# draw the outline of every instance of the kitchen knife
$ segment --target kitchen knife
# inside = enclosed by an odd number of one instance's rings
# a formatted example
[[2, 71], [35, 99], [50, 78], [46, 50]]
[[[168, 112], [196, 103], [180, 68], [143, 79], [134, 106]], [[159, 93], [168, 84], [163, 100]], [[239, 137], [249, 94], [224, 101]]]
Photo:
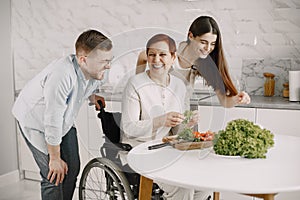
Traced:
[[167, 146], [171, 146], [173, 145], [169, 142], [165, 142], [163, 143], [162, 143], [154, 145], [148, 146], [148, 150], [152, 150], [160, 148]]

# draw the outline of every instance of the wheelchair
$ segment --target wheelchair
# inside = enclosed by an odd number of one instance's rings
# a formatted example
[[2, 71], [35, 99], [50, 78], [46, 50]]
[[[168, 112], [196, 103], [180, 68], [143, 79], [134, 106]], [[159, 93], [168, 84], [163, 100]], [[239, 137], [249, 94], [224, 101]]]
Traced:
[[[120, 143], [120, 137], [122, 133], [120, 129], [121, 113], [117, 112], [112, 113], [105, 111], [102, 102], [98, 101], [101, 108], [97, 118], [100, 118], [104, 135], [104, 143], [100, 148], [100, 152], [101, 156], [90, 160], [84, 168], [79, 185], [79, 200], [85, 200], [94, 199], [101, 200], [133, 200], [138, 199], [140, 176], [131, 169], [128, 164], [123, 165], [120, 156], [120, 152], [127, 152], [132, 149], [131, 145], [122, 143]], [[162, 200], [163, 191], [154, 182], [152, 193], [152, 200]]]

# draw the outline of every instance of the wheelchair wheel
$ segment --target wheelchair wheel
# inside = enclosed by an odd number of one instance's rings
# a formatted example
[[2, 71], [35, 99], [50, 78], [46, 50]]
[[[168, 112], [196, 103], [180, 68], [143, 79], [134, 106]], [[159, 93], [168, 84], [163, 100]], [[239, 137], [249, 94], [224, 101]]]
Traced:
[[96, 199], [99, 200], [132, 200], [134, 199], [131, 188], [126, 178], [123, 173], [118, 166], [117, 166], [111, 161], [105, 158], [95, 158], [88, 163], [85, 167], [82, 174], [80, 181], [79, 188], [79, 199], [82, 200]]

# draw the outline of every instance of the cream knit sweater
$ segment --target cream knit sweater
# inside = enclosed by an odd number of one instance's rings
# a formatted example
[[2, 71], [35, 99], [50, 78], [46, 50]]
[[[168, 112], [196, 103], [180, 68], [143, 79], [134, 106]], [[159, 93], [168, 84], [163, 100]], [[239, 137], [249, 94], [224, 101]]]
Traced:
[[131, 144], [133, 147], [143, 142], [155, 139], [160, 139], [169, 134], [171, 127], [161, 127], [155, 131], [153, 131], [153, 124], [152, 119], [158, 116], [160, 116], [172, 111], [183, 113], [185, 110], [185, 104], [184, 104], [186, 92], [186, 87], [182, 80], [170, 74], [170, 82], [167, 87], [163, 87], [157, 84], [149, 78], [148, 74], [146, 72], [133, 76], [128, 82], [123, 93], [122, 108], [122, 129], [124, 133], [123, 135], [122, 142]]

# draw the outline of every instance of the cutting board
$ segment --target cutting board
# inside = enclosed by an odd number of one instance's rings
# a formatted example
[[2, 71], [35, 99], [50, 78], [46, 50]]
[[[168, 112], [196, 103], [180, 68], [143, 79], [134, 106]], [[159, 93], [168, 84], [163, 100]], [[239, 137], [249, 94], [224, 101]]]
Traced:
[[213, 141], [207, 141], [193, 142], [189, 142], [181, 141], [177, 139], [177, 136], [167, 136], [162, 139], [163, 142], [167, 142], [169, 143], [175, 148], [179, 150], [187, 150], [198, 149], [202, 149], [206, 148], [214, 146], [213, 145]]
[[182, 142], [176, 143], [172, 146], [175, 148], [179, 150], [187, 150], [198, 149], [202, 149], [206, 148], [211, 147], [213, 146], [213, 142], [211, 141], [203, 141], [199, 142]]

